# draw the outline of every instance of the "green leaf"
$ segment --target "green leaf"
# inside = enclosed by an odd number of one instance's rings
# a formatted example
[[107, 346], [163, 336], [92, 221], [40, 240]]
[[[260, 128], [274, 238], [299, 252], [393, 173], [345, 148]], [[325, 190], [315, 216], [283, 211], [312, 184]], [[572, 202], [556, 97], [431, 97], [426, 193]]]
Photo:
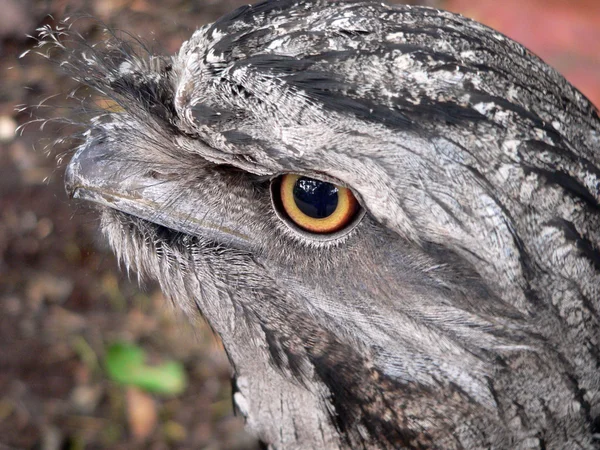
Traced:
[[146, 357], [144, 350], [137, 346], [123, 342], [118, 342], [113, 344], [108, 348], [105, 360], [106, 371], [111, 379], [123, 385], [132, 385], [151, 393], [170, 395], [175, 395], [184, 391], [187, 385], [187, 378], [182, 364], [175, 361], [168, 361], [160, 365], [150, 366], [145, 363]]

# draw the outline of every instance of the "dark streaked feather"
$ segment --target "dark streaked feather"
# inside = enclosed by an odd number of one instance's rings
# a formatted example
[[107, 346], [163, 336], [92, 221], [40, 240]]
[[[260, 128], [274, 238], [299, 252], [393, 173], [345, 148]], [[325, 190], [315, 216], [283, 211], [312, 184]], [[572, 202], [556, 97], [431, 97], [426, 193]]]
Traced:
[[[596, 109], [564, 78], [518, 44], [488, 28], [457, 15], [431, 9], [364, 2], [285, 0], [246, 6], [197, 31], [172, 60], [135, 53], [119, 40], [91, 50], [79, 61], [76, 52], [66, 58], [74, 76], [118, 103], [124, 110], [92, 121], [91, 131], [70, 166], [69, 186], [104, 205], [102, 229], [124, 264], [160, 281], [164, 291], [192, 316], [201, 313], [222, 338], [237, 374], [235, 401], [260, 439], [278, 448], [598, 448], [600, 402], [600, 123]], [[353, 189], [367, 213], [361, 223], [343, 238], [328, 243], [293, 233], [273, 213], [268, 178], [290, 172], [338, 182]]]

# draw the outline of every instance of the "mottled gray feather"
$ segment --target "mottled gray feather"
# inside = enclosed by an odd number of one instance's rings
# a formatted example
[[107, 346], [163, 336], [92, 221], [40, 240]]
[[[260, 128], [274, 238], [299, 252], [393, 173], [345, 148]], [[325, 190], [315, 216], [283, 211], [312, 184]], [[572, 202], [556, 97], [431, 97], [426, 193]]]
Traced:
[[[135, 53], [120, 40], [89, 52], [82, 61], [74, 52], [64, 63], [74, 76], [117, 102], [123, 112], [105, 113], [91, 121], [88, 133], [69, 167], [67, 183], [72, 195], [102, 203], [102, 230], [125, 266], [153, 279], [193, 318], [202, 315], [222, 338], [236, 374], [238, 392], [233, 396], [253, 432], [274, 448], [490, 448], [499, 449], [600, 448], [600, 121], [595, 107], [552, 68], [518, 44], [487, 27], [454, 14], [426, 8], [363, 2], [280, 0], [244, 7], [197, 31], [172, 59]], [[350, 186], [368, 213], [356, 228], [339, 239], [323, 241], [294, 233], [274, 214], [268, 179], [289, 171]]]

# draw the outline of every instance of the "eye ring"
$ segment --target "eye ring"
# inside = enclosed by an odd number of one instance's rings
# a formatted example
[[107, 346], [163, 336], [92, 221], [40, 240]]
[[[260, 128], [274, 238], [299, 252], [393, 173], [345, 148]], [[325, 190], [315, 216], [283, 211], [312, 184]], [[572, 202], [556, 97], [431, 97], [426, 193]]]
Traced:
[[296, 232], [310, 239], [324, 241], [334, 240], [346, 235], [360, 222], [365, 213], [350, 189], [332, 183], [295, 174], [285, 174], [271, 180], [271, 197], [273, 206], [277, 216], [290, 228]]

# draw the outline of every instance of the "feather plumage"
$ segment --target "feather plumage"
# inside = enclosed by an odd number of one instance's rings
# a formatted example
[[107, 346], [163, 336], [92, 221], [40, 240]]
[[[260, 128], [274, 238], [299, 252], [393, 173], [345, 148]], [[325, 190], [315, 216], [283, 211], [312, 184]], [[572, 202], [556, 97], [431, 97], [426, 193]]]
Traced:
[[[600, 421], [600, 122], [596, 109], [558, 73], [514, 41], [476, 22], [439, 10], [356, 1], [280, 0], [244, 7], [197, 31], [172, 59], [137, 52], [119, 39], [102, 48], [70, 53], [65, 64], [73, 76], [119, 104], [119, 111], [105, 112], [89, 122], [86, 135], [67, 171], [67, 185], [72, 195], [102, 204], [102, 231], [126, 266], [159, 281], [164, 291], [192, 317], [201, 313], [222, 338], [237, 376], [235, 400], [252, 430], [274, 448], [598, 448]], [[358, 226], [340, 239], [321, 240], [294, 233], [279, 220], [270, 201], [269, 178], [291, 172], [341, 184], [353, 190], [367, 213]]]

